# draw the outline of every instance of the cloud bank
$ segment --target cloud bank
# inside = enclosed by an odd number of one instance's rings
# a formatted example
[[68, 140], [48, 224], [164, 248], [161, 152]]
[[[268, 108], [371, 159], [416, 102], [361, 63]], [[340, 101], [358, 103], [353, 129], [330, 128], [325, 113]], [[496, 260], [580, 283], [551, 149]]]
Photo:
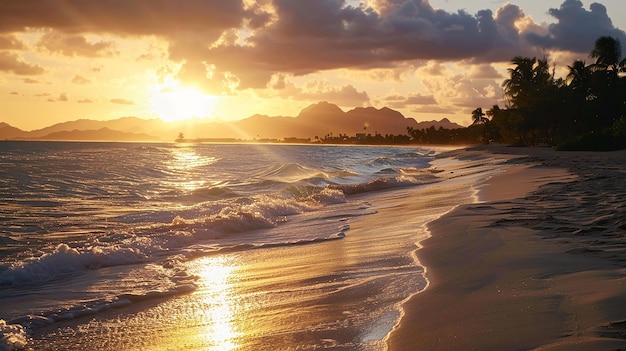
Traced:
[[543, 35], [539, 35], [535, 33], [529, 33], [527, 37], [530, 43], [534, 45], [551, 49], [556, 49], [581, 53], [585, 53], [590, 52], [594, 42], [601, 36], [611, 36], [616, 38], [626, 45], [626, 34], [624, 31], [614, 27], [612, 21], [608, 15], [606, 7], [599, 3], [592, 3], [589, 10], [584, 9], [582, 1], [577, 0], [565, 0], [559, 9], [553, 8], [549, 10], [549, 14], [558, 20], [556, 23], [549, 25], [547, 34]]
[[[321, 71], [345, 68], [354, 69], [391, 68], [401, 63], [414, 60], [465, 61], [473, 63], [506, 62], [516, 55], [539, 56], [545, 49], [587, 53], [600, 35], [613, 35], [626, 44], [626, 33], [614, 26], [604, 6], [593, 2], [587, 10], [580, 0], [565, 0], [560, 7], [548, 10], [556, 22], [545, 28], [531, 21], [517, 5], [507, 3], [496, 11], [482, 10], [473, 15], [464, 11], [448, 12], [435, 8], [426, 0], [372, 0], [357, 6], [344, 0], [190, 0], [180, 1], [158, 0], [30, 0], [30, 1], [0, 1], [0, 51], [0, 70], [20, 75], [43, 74], [43, 67], [24, 61], [17, 53], [25, 46], [13, 35], [30, 30], [45, 30], [38, 43], [40, 49], [66, 56], [103, 57], [116, 55], [115, 43], [105, 40], [88, 40], [89, 35], [110, 35], [122, 37], [157, 36], [168, 42], [168, 59], [182, 64], [178, 76], [184, 81], [219, 91], [247, 88], [264, 88], [278, 74], [302, 75]], [[486, 68], [472, 73], [479, 78], [496, 76], [495, 72]], [[353, 92], [357, 101], [363, 97]]]

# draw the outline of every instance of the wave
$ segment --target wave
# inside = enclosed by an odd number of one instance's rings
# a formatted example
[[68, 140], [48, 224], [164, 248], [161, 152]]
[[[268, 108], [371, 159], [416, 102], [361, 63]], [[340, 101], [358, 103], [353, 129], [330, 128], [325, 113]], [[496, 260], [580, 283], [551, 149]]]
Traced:
[[391, 168], [395, 168], [409, 165], [415, 167], [423, 168], [427, 168], [429, 160], [433, 157], [433, 153], [429, 153], [425, 154], [417, 151], [415, 152], [408, 152], [385, 156], [380, 156], [373, 159], [364, 164], [374, 167]]
[[[329, 205], [345, 203], [346, 199], [342, 191], [328, 187], [300, 186], [290, 186], [281, 193], [203, 202], [179, 209], [169, 209], [157, 211], [144, 211], [116, 217], [113, 222], [121, 226], [108, 233], [95, 234], [81, 242], [61, 243], [31, 251], [27, 259], [14, 259], [12, 263], [0, 264], [0, 286], [14, 286], [48, 282], [100, 268], [151, 262], [157, 260], [159, 255], [170, 255], [187, 247], [204, 243], [216, 245], [212, 251], [227, 250], [245, 250], [245, 246], [240, 244], [243, 236], [262, 229], [271, 229], [288, 223], [293, 216], [305, 213], [312, 213]], [[268, 247], [272, 245], [291, 245], [309, 241], [327, 240], [333, 233], [321, 233], [313, 239], [309, 237], [277, 237], [267, 238], [260, 236], [254, 239], [258, 242], [257, 247]]]
[[123, 247], [119, 245], [82, 248], [73, 248], [63, 242], [57, 245], [52, 252], [44, 253], [26, 260], [14, 263], [5, 267], [0, 272], [0, 286], [7, 285], [11, 286], [23, 284], [46, 282], [56, 278], [81, 272], [91, 269], [143, 262], [147, 261], [147, 255], [139, 248]]
[[[71, 245], [60, 243], [55, 246], [31, 251], [30, 258], [0, 265], [0, 286], [13, 286], [46, 282], [100, 268], [150, 262], [155, 260], [155, 255], [185, 250], [188, 246], [204, 244], [203, 252], [234, 251], [277, 245], [292, 245], [316, 242], [343, 237], [334, 231], [300, 237], [294, 233], [280, 237], [256, 237], [252, 246], [242, 245], [243, 236], [259, 230], [271, 229], [288, 224], [293, 216], [305, 213], [315, 213], [328, 206], [347, 203], [347, 196], [377, 191], [431, 183], [438, 180], [430, 171], [412, 167], [394, 169], [384, 169], [374, 180], [358, 183], [350, 182], [343, 184], [325, 178], [322, 186], [303, 184], [288, 184], [281, 191], [243, 197], [227, 188], [206, 188], [197, 191], [205, 196], [214, 195], [218, 198], [176, 208], [166, 208], [162, 210], [144, 210], [108, 219], [112, 224], [112, 230], [95, 234], [81, 242], [77, 241]], [[304, 174], [298, 165], [275, 168], [276, 173]], [[352, 174], [338, 171], [342, 175]]]
[[339, 190], [346, 195], [353, 195], [367, 193], [377, 191], [413, 186], [427, 184], [436, 182], [441, 180], [430, 174], [424, 174], [424, 172], [417, 172], [417, 174], [411, 175], [410, 172], [395, 170], [386, 170], [383, 174], [393, 174], [402, 173], [402, 175], [390, 177], [378, 178], [369, 182], [356, 184], [333, 184], [328, 187]]
[[346, 235], [346, 231], [350, 229], [347, 225], [338, 230], [338, 231], [327, 236], [320, 236], [303, 239], [280, 242], [250, 243], [244, 243], [231, 246], [199, 245], [191, 246], [183, 250], [185, 252], [185, 256], [190, 259], [195, 258], [213, 255], [262, 249], [283, 247], [307, 245], [338, 240], [344, 239]]
[[256, 175], [254, 178], [274, 180], [283, 183], [293, 183], [305, 179], [313, 177], [327, 177], [325, 172], [307, 167], [297, 163], [277, 163], [270, 166]]
[[205, 188], [200, 188], [192, 191], [192, 194], [202, 196], [215, 197], [222, 198], [238, 196], [236, 195], [238, 194], [227, 187], [203, 187]]

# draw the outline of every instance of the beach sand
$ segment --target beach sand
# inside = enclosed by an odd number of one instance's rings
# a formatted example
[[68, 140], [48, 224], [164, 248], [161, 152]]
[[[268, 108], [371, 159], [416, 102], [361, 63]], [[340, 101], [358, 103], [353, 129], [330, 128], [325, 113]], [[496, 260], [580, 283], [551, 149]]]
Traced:
[[417, 255], [427, 269], [426, 275], [430, 283], [426, 290], [413, 296], [404, 306], [405, 314], [390, 336], [388, 342], [389, 350], [626, 350], [626, 159], [626, 152], [593, 153], [577, 152], [558, 152], [543, 148], [510, 148], [494, 146], [484, 146], [456, 152], [453, 156], [463, 158], [498, 157], [513, 165], [507, 171], [488, 180], [479, 193], [480, 202], [459, 207], [429, 225], [432, 236], [422, 242]]

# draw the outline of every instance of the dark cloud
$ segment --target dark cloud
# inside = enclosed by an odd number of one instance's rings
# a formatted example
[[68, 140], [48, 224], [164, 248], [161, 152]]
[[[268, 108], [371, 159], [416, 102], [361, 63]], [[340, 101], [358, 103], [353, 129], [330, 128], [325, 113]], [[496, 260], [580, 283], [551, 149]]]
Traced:
[[535, 45], [551, 49], [557, 49], [582, 53], [589, 53], [593, 48], [595, 41], [602, 36], [611, 36], [619, 39], [622, 43], [626, 43], [626, 34], [624, 31], [614, 27], [605, 6], [599, 3], [592, 3], [589, 10], [584, 9], [582, 1], [577, 0], [565, 0], [558, 10], [553, 8], [549, 10], [549, 14], [556, 18], [557, 22], [549, 26], [547, 35], [540, 35], [532, 33], [527, 35], [528, 40]]
[[23, 61], [17, 54], [9, 52], [0, 52], [0, 72], [10, 72], [17, 75], [37, 75], [45, 73], [42, 67], [36, 65], [32, 65]]
[[432, 8], [428, 0], [371, 0], [372, 7], [348, 5], [347, 0], [261, 0], [253, 2], [241, 0], [191, 0], [181, 1], [159, 0], [67, 0], [61, 1], [31, 0], [27, 1], [0, 1], [0, 33], [13, 33], [32, 28], [45, 28], [54, 30], [42, 38], [41, 45], [52, 51], [66, 55], [101, 56], [111, 52], [111, 42], [87, 42], [85, 33], [127, 36], [156, 35], [168, 41], [169, 59], [184, 65], [179, 74], [184, 83], [218, 91], [231, 91], [237, 88], [265, 88], [275, 74], [287, 73], [297, 76], [319, 71], [344, 68], [366, 69], [375, 68], [392, 68], [401, 63], [416, 60], [463, 60], [474, 63], [505, 62], [517, 55], [540, 55], [543, 47], [588, 52], [596, 38], [602, 35], [613, 35], [626, 42], [623, 32], [614, 28], [604, 6], [595, 3], [586, 11], [579, 0], [565, 0], [560, 8], [549, 11], [559, 21], [547, 28], [529, 24], [529, 20], [518, 6], [507, 3], [496, 11], [482, 10], [473, 15], [461, 10], [454, 13]]
[[30, 28], [51, 28], [68, 33], [107, 33], [123, 35], [154, 35], [169, 36], [173, 31], [192, 32], [204, 32], [240, 26], [246, 12], [242, 0], [189, 0], [181, 1], [159, 0], [66, 0], [62, 1], [40, 0], [30, 0], [28, 1], [0, 1], [0, 32], [15, 32]]
[[407, 1], [388, 4], [380, 14], [369, 8], [347, 6], [343, 0], [274, 0], [277, 21], [271, 26], [261, 29], [251, 38], [249, 46], [223, 45], [196, 50], [188, 42], [184, 47], [197, 53], [200, 62], [209, 62], [215, 65], [213, 76], [214, 84], [219, 84], [223, 74], [234, 72], [239, 79], [240, 87], [263, 87], [273, 73], [284, 72], [301, 75], [313, 72], [341, 68], [379, 68], [392, 67], [396, 63], [412, 60], [425, 59], [454, 60], [465, 59], [507, 61], [515, 55], [523, 54], [526, 47], [515, 25], [516, 21], [524, 17], [523, 12], [514, 5], [507, 5], [494, 16], [490, 10], [483, 10], [474, 16], [462, 11], [451, 13], [435, 9], [426, 1]]
[[134, 102], [130, 100], [126, 99], [118, 98], [112, 98], [114, 99], [110, 99], [110, 102], [114, 104], [130, 105], [134, 105]]
[[88, 99], [81, 99], [83, 100], [78, 100], [78, 103], [92, 103], [95, 101]]

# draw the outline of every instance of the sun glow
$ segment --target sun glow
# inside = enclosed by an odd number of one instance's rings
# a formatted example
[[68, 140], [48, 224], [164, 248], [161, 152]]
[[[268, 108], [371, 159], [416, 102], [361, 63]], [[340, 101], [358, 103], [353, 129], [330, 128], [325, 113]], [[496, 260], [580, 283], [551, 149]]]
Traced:
[[167, 86], [160, 85], [152, 88], [151, 106], [152, 112], [158, 115], [158, 117], [167, 122], [185, 120], [193, 118], [209, 118], [213, 117], [217, 97], [205, 94], [195, 88], [187, 87], [182, 87], [177, 85]]

